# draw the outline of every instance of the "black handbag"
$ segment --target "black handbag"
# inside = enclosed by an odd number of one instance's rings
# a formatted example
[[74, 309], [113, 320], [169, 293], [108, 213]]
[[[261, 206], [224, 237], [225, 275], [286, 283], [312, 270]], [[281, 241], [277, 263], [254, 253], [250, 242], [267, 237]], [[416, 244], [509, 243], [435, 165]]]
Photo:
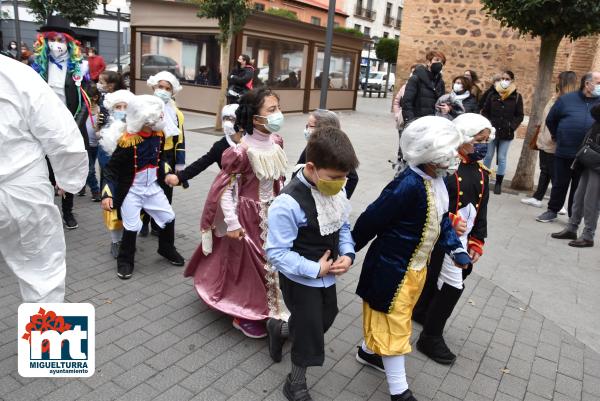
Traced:
[[582, 146], [578, 151], [575, 158], [576, 158], [577, 162], [587, 169], [590, 169], [600, 174], [600, 146], [595, 144], [591, 139], [587, 139]]

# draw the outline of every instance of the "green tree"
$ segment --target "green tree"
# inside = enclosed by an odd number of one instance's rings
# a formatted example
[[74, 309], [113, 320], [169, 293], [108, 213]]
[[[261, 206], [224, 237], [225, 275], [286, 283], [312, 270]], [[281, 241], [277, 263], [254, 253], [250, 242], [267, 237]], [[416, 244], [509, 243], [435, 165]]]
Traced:
[[264, 12], [271, 15], [282, 17], [285, 18], [292, 20], [298, 20], [297, 14], [292, 11], [286, 9], [274, 8], [270, 8]]
[[246, 19], [250, 14], [252, 9], [250, 0], [190, 0], [191, 3], [198, 5], [198, 10], [197, 16], [201, 18], [208, 18], [217, 19], [220, 31], [219, 39], [221, 46], [220, 67], [222, 79], [221, 80], [221, 89], [218, 101], [218, 106], [216, 120], [215, 124], [217, 129], [222, 129], [221, 112], [224, 105], [228, 86], [227, 79], [229, 75], [231, 42], [232, 38], [243, 29]]
[[540, 53], [538, 64], [537, 77], [533, 100], [527, 132], [515, 175], [512, 181], [511, 188], [519, 190], [532, 190], [535, 167], [535, 152], [529, 149], [528, 145], [535, 133], [537, 127], [544, 123], [542, 119], [543, 110], [551, 96], [551, 89], [554, 79], [552, 75], [559, 44], [564, 37], [573, 40], [600, 32], [600, 0], [481, 0], [488, 15], [500, 21], [502, 26], [518, 30], [521, 35], [528, 35], [541, 38]]
[[27, 0], [27, 6], [36, 17], [37, 22], [44, 24], [48, 16], [58, 14], [62, 16], [71, 22], [78, 26], [85, 26], [94, 18], [96, 10], [99, 4], [98, 0]]
[[391, 65], [397, 61], [398, 50], [399, 44], [399, 40], [395, 39], [387, 38], [383, 38], [378, 41], [375, 47], [376, 54], [377, 58], [382, 60], [388, 64], [387, 74], [386, 77], [387, 77], [385, 87], [384, 97], [387, 97], [388, 88]]

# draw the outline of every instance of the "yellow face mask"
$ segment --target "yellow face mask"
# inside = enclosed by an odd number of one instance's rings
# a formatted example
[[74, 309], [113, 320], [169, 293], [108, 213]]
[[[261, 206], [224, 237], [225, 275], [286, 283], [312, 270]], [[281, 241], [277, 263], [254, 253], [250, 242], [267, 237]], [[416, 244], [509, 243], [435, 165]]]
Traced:
[[345, 187], [347, 179], [346, 178], [335, 180], [325, 180], [320, 178], [315, 169], [315, 173], [317, 176], [318, 180], [316, 184], [317, 189], [324, 195], [329, 196], [333, 196], [337, 194]]

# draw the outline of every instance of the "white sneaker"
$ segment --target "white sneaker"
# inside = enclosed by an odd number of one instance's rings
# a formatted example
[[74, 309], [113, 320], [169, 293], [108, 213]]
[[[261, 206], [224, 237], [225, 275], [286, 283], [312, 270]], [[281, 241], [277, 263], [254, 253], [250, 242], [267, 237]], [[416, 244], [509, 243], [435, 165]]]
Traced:
[[564, 206], [558, 213], [560, 215], [566, 215], [567, 213], [567, 211]]
[[521, 199], [521, 203], [540, 208], [542, 207], [542, 201], [535, 199], [537, 198], [530, 197], [532, 198], [527, 198]]

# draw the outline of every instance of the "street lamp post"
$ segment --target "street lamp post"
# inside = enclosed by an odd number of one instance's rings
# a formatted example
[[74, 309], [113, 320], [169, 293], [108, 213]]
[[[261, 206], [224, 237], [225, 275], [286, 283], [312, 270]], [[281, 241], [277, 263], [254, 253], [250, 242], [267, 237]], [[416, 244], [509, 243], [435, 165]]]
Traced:
[[331, 52], [332, 43], [333, 37], [334, 19], [336, 3], [336, 0], [329, 0], [328, 18], [326, 34], [326, 43], [324, 51], [324, 55], [323, 70], [321, 76], [320, 109], [326, 109], [327, 99], [327, 94], [329, 87], [329, 76]]
[[[116, 16], [117, 20], [117, 69], [119, 74], [122, 73], [121, 54], [121, 49], [122, 45], [121, 40], [121, 8], [117, 7], [116, 13], [111, 11], [107, 11], [106, 7], [112, 0], [102, 0], [104, 14], [111, 16]], [[127, 0], [126, 3], [129, 8], [130, 1]]]
[[117, 8], [117, 70], [120, 75], [122, 73], [121, 56], [121, 40], [120, 23], [121, 17], [120, 8], [121, 7]]
[[13, 0], [14, 15], [15, 33], [16, 40], [17, 44], [17, 53], [19, 56], [18, 60], [20, 61], [21, 49], [21, 37], [20, 22], [19, 17], [18, 2], [17, 0]]

